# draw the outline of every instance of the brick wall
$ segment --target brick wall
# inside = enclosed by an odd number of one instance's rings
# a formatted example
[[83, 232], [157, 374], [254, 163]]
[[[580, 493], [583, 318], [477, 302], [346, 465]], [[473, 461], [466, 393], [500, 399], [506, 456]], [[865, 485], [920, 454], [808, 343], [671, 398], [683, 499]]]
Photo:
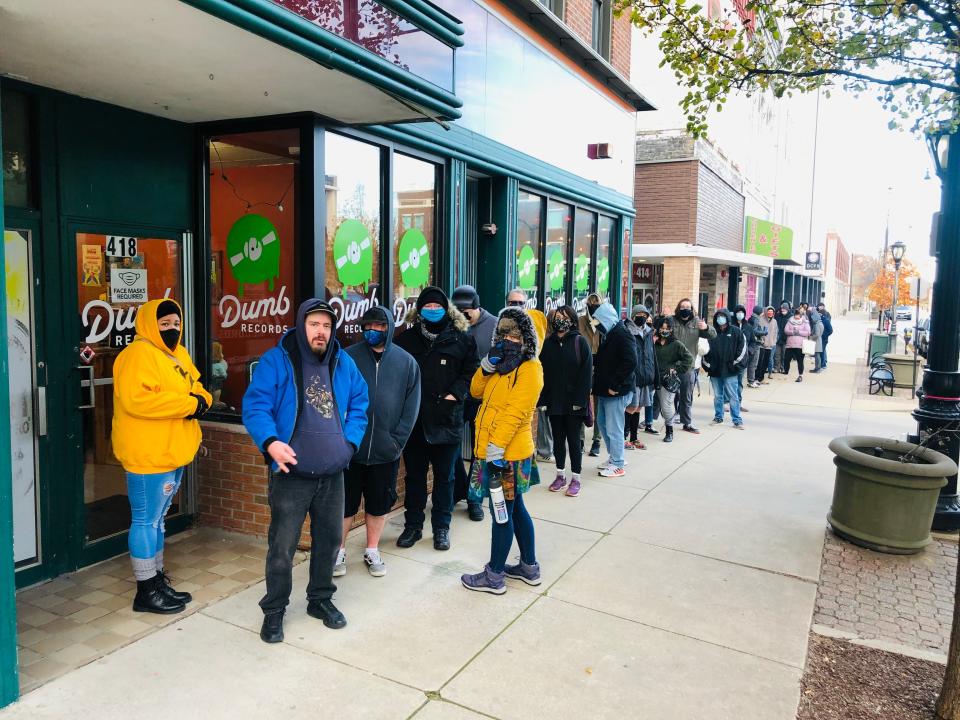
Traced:
[[729, 185], [712, 170], [698, 162], [698, 187], [696, 213], [696, 245], [726, 249], [743, 252], [744, 216], [744, 196]]
[[642, 164], [635, 166], [635, 204], [637, 215], [634, 221], [634, 243], [681, 243], [694, 244], [696, 240], [696, 225], [698, 160], [677, 162]]
[[590, 47], [592, 44], [592, 4], [593, 0], [565, 0], [564, 5], [564, 23], [585, 43]]
[[689, 297], [696, 309], [701, 271], [699, 258], [664, 257], [663, 268], [663, 280], [662, 299], [661, 303], [664, 311], [671, 314], [681, 299]]
[[629, 18], [628, 10], [618, 18], [614, 17], [613, 21], [611, 45], [611, 65], [625, 78], [630, 79], [632, 25]]
[[[614, 17], [612, 21], [610, 45], [610, 63], [620, 74], [629, 79], [630, 75], [631, 45], [631, 25], [628, 13], [624, 13], [620, 18]], [[564, 4], [564, 22], [587, 46], [592, 46], [592, 22], [593, 0], [567, 0]]]

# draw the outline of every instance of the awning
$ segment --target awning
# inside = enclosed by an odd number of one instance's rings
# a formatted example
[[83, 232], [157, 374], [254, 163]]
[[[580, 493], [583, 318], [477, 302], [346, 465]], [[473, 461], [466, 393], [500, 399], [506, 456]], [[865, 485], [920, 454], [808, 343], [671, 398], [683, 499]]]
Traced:
[[633, 261], [641, 261], [660, 264], [666, 258], [698, 258], [702, 264], [711, 264], [733, 266], [744, 268], [770, 269], [775, 265], [772, 258], [736, 251], [682, 243], [661, 243], [657, 244], [633, 243], [631, 256]]
[[271, 3], [229, 3], [218, 0], [136, 0], [3, 0], [0, 6], [0, 75], [188, 123], [311, 111], [344, 123], [390, 123], [430, 118], [453, 119], [459, 116], [459, 100], [453, 95]]

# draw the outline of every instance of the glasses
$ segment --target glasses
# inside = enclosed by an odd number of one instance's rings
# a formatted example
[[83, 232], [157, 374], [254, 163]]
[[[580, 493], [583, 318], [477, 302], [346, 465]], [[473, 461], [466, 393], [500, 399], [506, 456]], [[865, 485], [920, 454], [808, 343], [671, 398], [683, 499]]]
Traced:
[[526, 303], [522, 300], [512, 300], [507, 302], [507, 307], [524, 307]]

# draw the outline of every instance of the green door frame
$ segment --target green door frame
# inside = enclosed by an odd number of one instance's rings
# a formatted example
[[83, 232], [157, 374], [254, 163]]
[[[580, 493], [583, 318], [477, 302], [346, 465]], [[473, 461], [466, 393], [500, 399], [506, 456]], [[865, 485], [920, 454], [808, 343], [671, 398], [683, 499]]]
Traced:
[[[16, 611], [14, 580], [11, 458], [9, 452], [0, 452], [0, 707], [15, 701], [19, 694], [19, 686], [17, 662]], [[5, 273], [0, 276], [0, 366], [8, 368], [7, 323]], [[10, 448], [10, 414], [4, 411], [0, 420], [0, 448]], [[9, 389], [7, 383], [0, 383], [0, 407], [9, 408]], [[0, 181], [0, 227], [4, 226], [3, 187]], [[4, 244], [0, 243], [0, 267], [4, 267]], [[0, 155], [2, 155], [2, 140], [0, 140]]]

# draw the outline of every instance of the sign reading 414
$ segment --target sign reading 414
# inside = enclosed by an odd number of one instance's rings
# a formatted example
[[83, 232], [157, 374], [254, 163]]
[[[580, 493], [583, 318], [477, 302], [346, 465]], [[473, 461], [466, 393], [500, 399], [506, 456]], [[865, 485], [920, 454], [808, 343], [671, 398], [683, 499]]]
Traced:
[[105, 248], [105, 254], [109, 257], [127, 257], [134, 258], [137, 254], [137, 238], [124, 236], [107, 236]]

